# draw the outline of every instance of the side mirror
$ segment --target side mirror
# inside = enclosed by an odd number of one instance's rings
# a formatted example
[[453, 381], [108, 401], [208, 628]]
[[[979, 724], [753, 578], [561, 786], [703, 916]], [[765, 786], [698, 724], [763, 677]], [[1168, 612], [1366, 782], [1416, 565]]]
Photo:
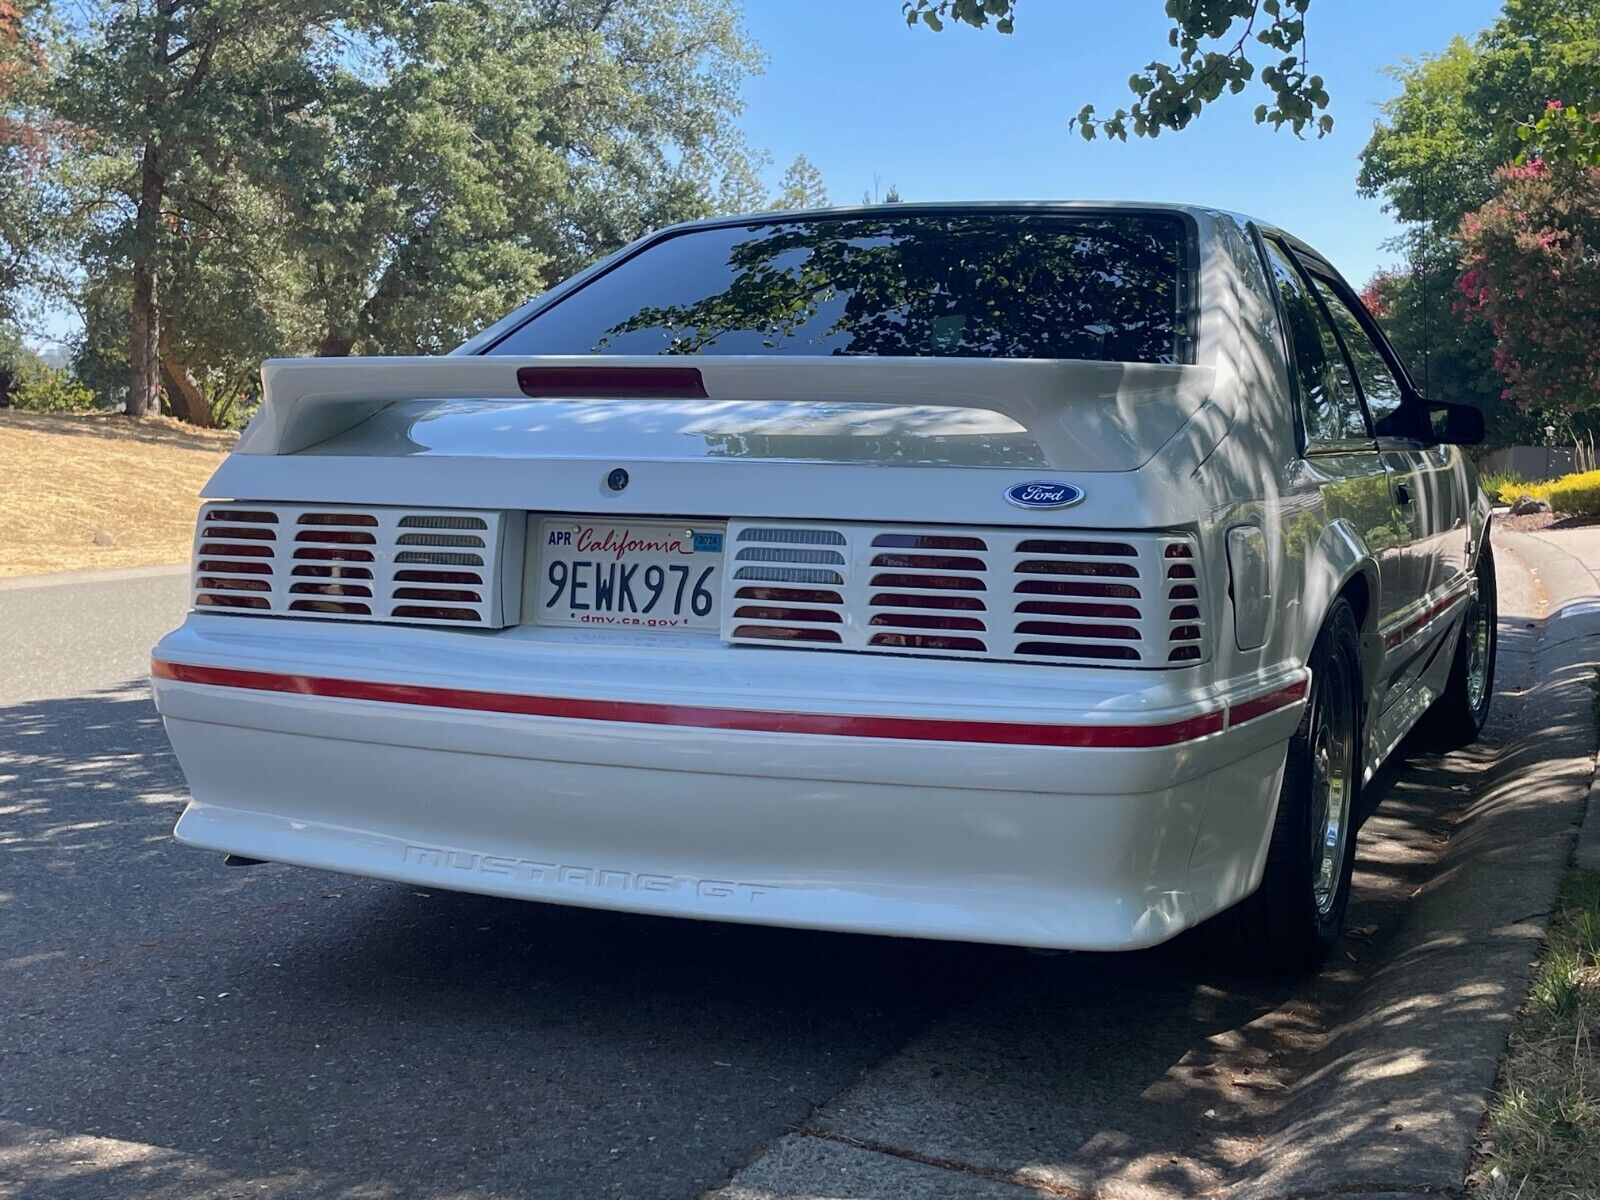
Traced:
[[1481, 444], [1485, 439], [1485, 423], [1483, 411], [1473, 405], [1434, 401], [1427, 405], [1432, 434], [1436, 441], [1442, 444], [1467, 445]]

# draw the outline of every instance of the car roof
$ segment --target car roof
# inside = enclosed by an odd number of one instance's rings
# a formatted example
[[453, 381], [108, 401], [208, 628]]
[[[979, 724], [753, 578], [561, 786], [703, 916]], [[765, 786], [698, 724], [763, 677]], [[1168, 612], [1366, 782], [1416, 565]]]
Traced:
[[1252, 225], [1291, 243], [1298, 251], [1332, 268], [1331, 262], [1312, 246], [1273, 223], [1240, 212], [1203, 205], [1168, 201], [1102, 200], [1073, 200], [935, 201], [883, 203], [749, 212], [696, 219], [658, 228], [641, 241], [681, 232], [815, 217], [842, 218], [883, 214], [911, 215], [960, 212], [1029, 213], [1118, 212], [1169, 213], [1195, 220], [1228, 219], [1242, 228]]
[[912, 201], [750, 212], [703, 218], [678, 223], [656, 230], [656, 234], [680, 230], [707, 228], [810, 217], [845, 217], [890, 214], [898, 215], [959, 212], [1036, 213], [1095, 211], [1168, 212], [1193, 218], [1227, 216], [1243, 223], [1254, 219], [1212, 206], [1164, 201], [1074, 199], [1061, 200]]

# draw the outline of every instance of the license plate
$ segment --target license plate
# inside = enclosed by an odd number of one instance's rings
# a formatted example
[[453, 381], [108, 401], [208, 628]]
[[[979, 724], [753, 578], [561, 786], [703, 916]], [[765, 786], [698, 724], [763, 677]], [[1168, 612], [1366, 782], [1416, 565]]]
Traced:
[[720, 622], [719, 605], [725, 531], [722, 525], [648, 521], [606, 522], [552, 518], [539, 521], [535, 545], [538, 554], [532, 618], [535, 623], [600, 628], [678, 630], [717, 630]]

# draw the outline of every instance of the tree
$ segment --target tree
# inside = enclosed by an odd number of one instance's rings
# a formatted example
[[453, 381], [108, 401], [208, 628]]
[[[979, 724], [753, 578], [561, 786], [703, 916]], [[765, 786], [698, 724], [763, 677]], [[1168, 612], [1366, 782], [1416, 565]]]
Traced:
[[42, 234], [43, 201], [38, 184], [40, 175], [50, 156], [55, 130], [40, 105], [48, 74], [39, 5], [28, 0], [0, 0], [0, 322], [10, 322], [16, 318], [16, 302]]
[[795, 210], [828, 206], [830, 201], [821, 174], [815, 166], [803, 155], [798, 155], [785, 172], [780, 182], [780, 193], [771, 207], [782, 210]]
[[896, 184], [891, 183], [886, 190], [882, 189], [880, 176], [874, 175], [872, 188], [863, 190], [861, 205], [891, 204], [902, 203], [902, 197]]
[[1362, 154], [1358, 186], [1363, 195], [1383, 197], [1386, 209], [1410, 226], [1394, 245], [1405, 252], [1409, 269], [1376, 283], [1386, 308], [1384, 324], [1419, 379], [1440, 398], [1478, 404], [1484, 410], [1493, 441], [1527, 441], [1533, 426], [1548, 423], [1548, 410], [1508, 403], [1506, 382], [1495, 368], [1495, 335], [1490, 321], [1464, 321], [1456, 285], [1460, 274], [1462, 220], [1496, 195], [1496, 171], [1527, 149], [1519, 129], [1554, 96], [1593, 94], [1600, 80], [1600, 5], [1570, 5], [1559, 0], [1509, 0], [1501, 17], [1473, 41], [1457, 38], [1439, 55], [1402, 63], [1393, 73], [1402, 89], [1385, 107]]
[[1383, 196], [1386, 208], [1400, 221], [1425, 225], [1433, 232], [1451, 235], [1462, 217], [1492, 194], [1492, 171], [1515, 154], [1509, 129], [1502, 130], [1468, 99], [1477, 91], [1483, 53], [1458, 36], [1439, 55], [1406, 62], [1388, 72], [1401, 86], [1400, 93], [1382, 106], [1381, 116], [1361, 156], [1357, 190], [1365, 197]]
[[761, 60], [740, 29], [731, 0], [696, 0], [671, 6], [628, 0], [102, 0], [92, 19], [74, 30], [70, 69], [54, 90], [55, 104], [88, 131], [80, 150], [61, 165], [55, 184], [68, 197], [69, 289], [86, 325], [74, 362], [80, 376], [136, 414], [154, 411], [158, 389], [181, 417], [200, 422], [237, 419], [254, 399], [259, 360], [284, 353], [440, 352], [552, 283], [654, 226], [719, 210], [758, 208], [765, 196], [735, 125], [741, 81]]
[[[57, 112], [87, 132], [82, 160], [72, 165], [72, 179], [90, 216], [82, 232], [87, 256], [111, 275], [126, 275], [129, 383], [124, 411], [134, 418], [160, 411], [164, 351], [174, 340], [163, 324], [163, 305], [172, 280], [163, 272], [192, 248], [182, 245], [197, 227], [242, 228], [242, 215], [228, 211], [226, 201], [234, 181], [260, 174], [280, 125], [315, 101], [306, 66], [312, 48], [354, 15], [350, 5], [333, 0], [107, 0], [78, 31], [74, 52], [54, 91]], [[209, 413], [193, 406], [194, 393], [179, 387], [169, 391], [186, 419], [209, 424]]]
[[[1108, 116], [1100, 117], [1094, 104], [1085, 104], [1071, 122], [1087, 140], [1099, 133], [1124, 141], [1128, 135], [1155, 137], [1165, 130], [1182, 130], [1225, 91], [1236, 96], [1258, 80], [1255, 58], [1264, 48], [1268, 60], [1259, 70], [1259, 84], [1269, 95], [1255, 110], [1256, 123], [1289, 128], [1298, 135], [1310, 127], [1321, 137], [1334, 127], [1322, 76], [1310, 72], [1305, 16], [1312, 0], [1168, 0], [1165, 7], [1169, 18], [1168, 45], [1177, 52], [1176, 64], [1154, 61], [1132, 75], [1128, 84], [1136, 99]], [[903, 0], [902, 6], [908, 25], [922, 24], [937, 32], [950, 20], [982, 29], [993, 23], [998, 33], [1013, 33], [1018, 0]]]
[[1541, 412], [1519, 409], [1501, 399], [1505, 383], [1494, 367], [1495, 338], [1487, 323], [1465, 322], [1459, 309], [1458, 269], [1455, 257], [1441, 257], [1435, 260], [1413, 259], [1411, 266], [1392, 271], [1380, 271], [1361, 293], [1424, 393], [1441, 399], [1476, 404], [1484, 411], [1489, 442], [1496, 444], [1527, 443], [1543, 423]]
[[317, 310], [316, 352], [441, 352], [592, 260], [658, 226], [720, 210], [760, 208], [762, 195], [734, 121], [741, 109], [740, 84], [761, 63], [729, 0], [692, 0], [667, 6], [642, 0], [437, 0], [363, 47], [370, 61], [334, 72], [325, 113], [297, 129], [278, 175], [293, 180], [291, 228]]
[[1491, 327], [1497, 340], [1495, 365], [1507, 382], [1507, 396], [1520, 405], [1578, 412], [1600, 408], [1600, 167], [1586, 161], [1552, 163], [1538, 157], [1500, 170], [1498, 195], [1462, 223], [1463, 271], [1459, 285], [1467, 313]]
[[1364, 196], [1382, 195], [1388, 208], [1402, 221], [1423, 223], [1452, 237], [1464, 216], [1494, 194], [1494, 172], [1517, 157], [1523, 146], [1517, 129], [1545, 108], [1548, 99], [1600, 95], [1600, 4], [1571, 4], [1564, 0], [1507, 0], [1503, 15], [1472, 43], [1458, 37], [1439, 55], [1406, 62], [1390, 73], [1401, 85], [1400, 94], [1383, 106], [1382, 116], [1362, 153], [1358, 187]]

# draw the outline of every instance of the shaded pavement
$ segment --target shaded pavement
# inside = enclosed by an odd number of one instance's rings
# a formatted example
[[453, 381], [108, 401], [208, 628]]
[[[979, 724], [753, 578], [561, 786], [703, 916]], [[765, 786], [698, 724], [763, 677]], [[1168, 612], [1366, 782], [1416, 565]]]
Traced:
[[[1014, 950], [659, 920], [442, 893], [273, 866], [235, 870], [169, 839], [184, 788], [142, 683], [101, 688], [126, 661], [113, 633], [91, 643], [96, 661], [30, 668], [0, 724], [0, 1197], [631, 1197], [877, 1195], [1188, 1195], [1215, 1189], [1279, 1198], [1336, 1188], [1458, 1186], [1480, 1101], [1460, 1088], [1489, 1076], [1540, 931], [1545, 879], [1571, 835], [1575, 783], [1593, 749], [1578, 688], [1587, 617], [1506, 621], [1499, 704], [1489, 742], [1459, 755], [1407, 754], [1374, 784], [1385, 806], [1362, 832], [1352, 935], [1321, 979], [1295, 989], [1200, 967], [1181, 945], [1139, 955], [1042, 957]], [[0, 615], [47, 624], [55, 604], [0, 592]], [[159, 578], [118, 597], [125, 610], [160, 617]]]

